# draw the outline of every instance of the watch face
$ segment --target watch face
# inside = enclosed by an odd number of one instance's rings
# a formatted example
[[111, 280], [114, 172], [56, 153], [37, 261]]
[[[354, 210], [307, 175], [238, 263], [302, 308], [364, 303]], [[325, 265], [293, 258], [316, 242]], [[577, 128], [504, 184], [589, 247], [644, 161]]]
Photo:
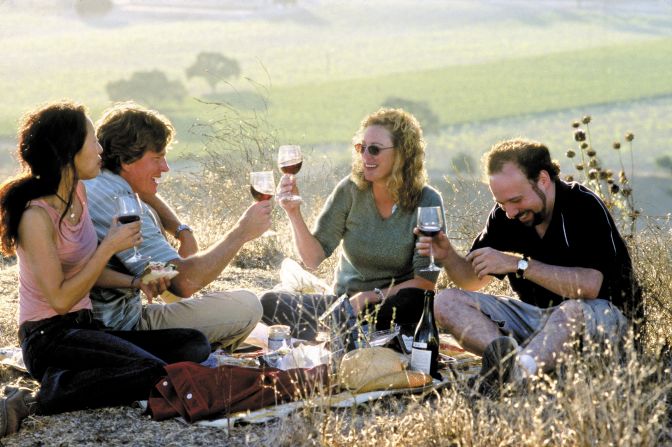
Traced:
[[524, 259], [522, 259], [518, 261], [518, 270], [526, 270], [528, 266], [528, 261]]

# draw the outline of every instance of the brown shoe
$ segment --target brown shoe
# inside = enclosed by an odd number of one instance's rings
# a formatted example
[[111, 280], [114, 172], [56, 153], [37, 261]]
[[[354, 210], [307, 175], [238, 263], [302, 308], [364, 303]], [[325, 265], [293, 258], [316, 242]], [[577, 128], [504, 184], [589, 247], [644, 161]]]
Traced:
[[26, 388], [19, 388], [7, 387], [6, 392], [6, 397], [0, 401], [0, 438], [10, 434], [16, 433], [19, 429], [21, 423], [24, 418], [34, 413], [36, 400], [32, 394], [32, 391]]

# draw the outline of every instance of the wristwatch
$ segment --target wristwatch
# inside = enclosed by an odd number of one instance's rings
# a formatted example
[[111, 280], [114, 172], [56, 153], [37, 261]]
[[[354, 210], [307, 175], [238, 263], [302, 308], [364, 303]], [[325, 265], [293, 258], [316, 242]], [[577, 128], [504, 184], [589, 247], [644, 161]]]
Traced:
[[175, 238], [177, 238], [179, 237], [179, 233], [185, 230], [193, 233], [193, 231], [189, 225], [181, 223], [178, 227], [177, 227], [174, 234]]
[[376, 295], [380, 298], [381, 302], [384, 301], [385, 296], [381, 289], [377, 288], [375, 288], [374, 287], [373, 292], [377, 294]]
[[516, 278], [523, 279], [524, 279], [525, 272], [529, 265], [529, 259], [526, 255], [522, 255], [524, 256], [518, 261], [517, 266], [516, 274]]

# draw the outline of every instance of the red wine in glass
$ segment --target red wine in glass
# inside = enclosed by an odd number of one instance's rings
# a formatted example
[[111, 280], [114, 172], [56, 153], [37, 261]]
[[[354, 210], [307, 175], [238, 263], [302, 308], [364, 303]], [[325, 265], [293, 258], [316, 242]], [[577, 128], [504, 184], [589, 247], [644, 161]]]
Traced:
[[255, 189], [254, 186], [250, 186], [250, 191], [254, 199], [257, 201], [269, 200], [273, 198], [273, 194], [265, 193], [260, 192]]
[[[278, 150], [278, 166], [281, 172], [286, 175], [296, 175], [301, 169], [303, 160], [303, 156], [299, 145], [281, 145]], [[288, 200], [289, 201], [302, 201], [301, 197], [290, 193], [291, 194], [282, 195], [278, 198], [282, 201]]]
[[126, 224], [138, 221], [140, 220], [140, 216], [138, 215], [122, 215], [118, 217], [118, 221], [123, 224]]
[[418, 227], [418, 229], [422, 234], [429, 237], [433, 237], [437, 235], [440, 232], [441, 228], [440, 226], [422, 226]]
[[[417, 217], [417, 229], [424, 235], [430, 237], [434, 237], [440, 232], [444, 222], [444, 217], [442, 208], [439, 206], [432, 206], [428, 207], [419, 207]], [[439, 267], [435, 265], [431, 243], [430, 246], [430, 263], [427, 267], [420, 270], [420, 271], [433, 272], [441, 271]]]
[[287, 164], [279, 166], [280, 170], [285, 174], [296, 175], [300, 170], [302, 166], [302, 160], [299, 161], [293, 164]]
[[[144, 211], [142, 204], [137, 194], [133, 193], [128, 194], [123, 194], [117, 197], [116, 200], [118, 222], [125, 224], [138, 221], [140, 220], [140, 216]], [[130, 262], [143, 262], [149, 260], [149, 257], [141, 254], [136, 245], [132, 248], [134, 252], [132, 256], [125, 261]]]

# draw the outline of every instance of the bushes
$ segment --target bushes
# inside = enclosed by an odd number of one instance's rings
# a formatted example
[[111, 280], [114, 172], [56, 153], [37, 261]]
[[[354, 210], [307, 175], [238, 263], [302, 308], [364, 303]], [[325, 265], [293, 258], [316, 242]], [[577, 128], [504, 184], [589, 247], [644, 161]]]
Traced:
[[216, 85], [230, 78], [234, 78], [240, 76], [240, 67], [238, 63], [235, 59], [229, 58], [219, 53], [209, 52], [202, 52], [197, 55], [196, 61], [189, 67], [185, 71], [188, 78], [197, 77], [202, 77], [210, 86], [213, 92], [216, 90]]
[[139, 71], [132, 74], [130, 79], [109, 82], [106, 86], [107, 93], [111, 100], [118, 101], [133, 100], [149, 104], [155, 104], [170, 101], [177, 102], [181, 101], [186, 97], [187, 93], [186, 89], [180, 81], [170, 81], [164, 73], [158, 70], [150, 71]]

